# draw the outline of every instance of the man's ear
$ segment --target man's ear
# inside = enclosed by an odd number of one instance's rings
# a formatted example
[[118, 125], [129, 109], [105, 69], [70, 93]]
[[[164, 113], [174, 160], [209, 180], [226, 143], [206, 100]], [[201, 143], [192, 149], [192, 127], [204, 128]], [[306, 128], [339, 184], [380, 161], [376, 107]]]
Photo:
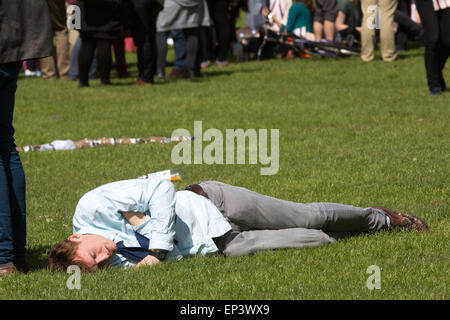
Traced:
[[81, 241], [81, 235], [79, 234], [72, 234], [74, 235], [70, 235], [68, 238], [69, 242], [70, 241], [78, 242]]

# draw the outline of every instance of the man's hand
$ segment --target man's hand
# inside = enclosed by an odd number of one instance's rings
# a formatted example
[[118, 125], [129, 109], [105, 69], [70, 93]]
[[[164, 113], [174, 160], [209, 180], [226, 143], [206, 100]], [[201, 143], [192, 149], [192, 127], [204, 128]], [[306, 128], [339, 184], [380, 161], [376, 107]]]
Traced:
[[161, 263], [161, 261], [155, 257], [151, 255], [148, 255], [136, 265], [136, 268], [139, 268], [143, 266], [152, 266]]
[[144, 213], [138, 212], [129, 211], [127, 212], [121, 212], [121, 214], [128, 222], [130, 224], [133, 226], [137, 227], [138, 226], [144, 222], [146, 218], [146, 216]]

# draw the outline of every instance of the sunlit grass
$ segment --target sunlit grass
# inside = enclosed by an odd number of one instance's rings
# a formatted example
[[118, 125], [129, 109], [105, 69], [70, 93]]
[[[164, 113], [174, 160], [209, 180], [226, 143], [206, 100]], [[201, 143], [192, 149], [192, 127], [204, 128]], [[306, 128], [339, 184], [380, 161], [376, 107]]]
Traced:
[[[66, 285], [69, 275], [64, 273], [53, 274], [45, 270], [45, 255], [50, 246], [71, 234], [71, 220], [78, 199], [92, 188], [111, 181], [133, 178], [146, 173], [180, 166], [171, 163], [171, 152], [174, 144], [122, 145], [111, 147], [66, 151], [21, 153], [27, 180], [28, 258], [33, 268], [31, 274], [6, 277], [0, 281], [0, 299], [448, 299], [449, 277], [448, 259], [449, 221], [449, 117], [450, 93], [431, 98], [426, 87], [422, 49], [414, 49], [393, 63], [374, 62], [365, 64], [356, 58], [283, 61], [278, 60], [233, 64], [226, 68], [211, 67], [202, 79], [194, 81], [178, 81], [146, 87], [131, 86], [133, 79], [118, 80], [113, 77], [114, 86], [102, 88], [93, 80], [90, 88], [78, 89], [76, 82], [35, 79], [20, 79], [14, 120], [17, 146], [47, 143], [57, 139], [79, 140], [83, 138], [170, 136], [175, 129], [184, 128], [193, 133], [195, 120], [202, 120], [203, 131], [215, 127], [225, 134], [226, 129], [280, 129], [279, 171], [273, 176], [260, 176], [261, 164], [247, 165], [181, 165], [188, 174], [186, 180], [175, 184], [179, 191], [190, 183], [205, 180], [218, 180], [281, 198], [301, 202], [327, 201], [364, 206], [382, 205], [416, 214], [431, 224], [431, 234], [388, 232], [352, 238], [332, 245], [316, 248], [263, 252], [252, 256], [233, 258], [217, 256], [191, 258], [175, 263], [137, 270], [107, 270], [82, 276], [80, 290], [69, 290]], [[370, 290], [366, 287], [367, 269], [371, 264], [381, 267], [381, 290]], [[129, 53], [130, 70], [136, 76], [135, 57]], [[448, 66], [444, 73], [449, 80]]]

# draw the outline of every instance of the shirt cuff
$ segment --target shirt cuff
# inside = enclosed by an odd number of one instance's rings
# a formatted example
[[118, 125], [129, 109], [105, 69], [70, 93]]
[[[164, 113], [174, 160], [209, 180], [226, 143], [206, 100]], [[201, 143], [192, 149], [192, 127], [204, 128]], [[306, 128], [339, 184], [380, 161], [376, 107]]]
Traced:
[[173, 238], [171, 235], [163, 234], [157, 234], [153, 233], [150, 235], [149, 248], [150, 249], [157, 249], [171, 251], [173, 250]]

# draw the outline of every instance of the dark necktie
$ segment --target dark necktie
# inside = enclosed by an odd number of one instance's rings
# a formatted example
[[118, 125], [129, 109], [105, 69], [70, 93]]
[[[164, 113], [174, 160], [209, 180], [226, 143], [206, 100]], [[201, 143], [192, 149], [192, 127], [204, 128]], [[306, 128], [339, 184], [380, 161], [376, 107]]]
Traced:
[[125, 246], [121, 243], [117, 244], [117, 252], [121, 254], [125, 257], [131, 259], [135, 261], [140, 261], [146, 257], [149, 253], [149, 239], [146, 237], [136, 232], [135, 231], [136, 238], [138, 241], [140, 245], [140, 247], [127, 247]]

